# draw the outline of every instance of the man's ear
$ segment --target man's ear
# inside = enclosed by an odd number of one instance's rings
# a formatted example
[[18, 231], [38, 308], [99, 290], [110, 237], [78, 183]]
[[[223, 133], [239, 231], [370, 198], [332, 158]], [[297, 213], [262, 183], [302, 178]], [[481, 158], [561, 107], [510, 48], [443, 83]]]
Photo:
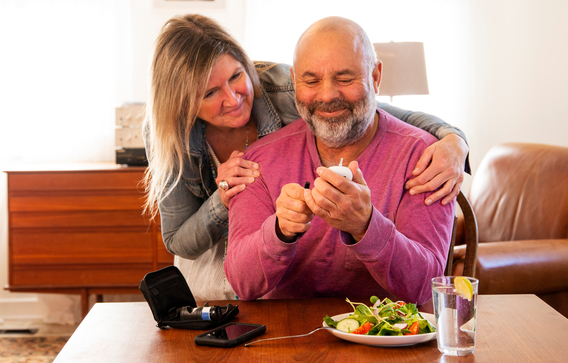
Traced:
[[291, 79], [294, 87], [295, 89], [295, 80], [294, 69], [292, 65], [290, 68]]
[[382, 65], [383, 65], [381, 61], [377, 61], [377, 65], [373, 68], [372, 75], [373, 79], [373, 83], [375, 91], [375, 95], [379, 93], [379, 89], [382, 77]]

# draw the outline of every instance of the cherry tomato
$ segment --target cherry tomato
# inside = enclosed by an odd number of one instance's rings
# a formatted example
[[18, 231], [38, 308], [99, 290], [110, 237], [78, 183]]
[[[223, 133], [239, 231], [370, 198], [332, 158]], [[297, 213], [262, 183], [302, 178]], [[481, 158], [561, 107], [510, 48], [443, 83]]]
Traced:
[[354, 331], [351, 333], [356, 334], [361, 334], [359, 335], [365, 334], [369, 331], [371, 330], [372, 326], [370, 322], [366, 322]]
[[407, 329], [410, 330], [410, 333], [406, 333], [403, 335], [414, 335], [418, 334], [419, 328], [419, 323], [420, 322], [416, 321]]

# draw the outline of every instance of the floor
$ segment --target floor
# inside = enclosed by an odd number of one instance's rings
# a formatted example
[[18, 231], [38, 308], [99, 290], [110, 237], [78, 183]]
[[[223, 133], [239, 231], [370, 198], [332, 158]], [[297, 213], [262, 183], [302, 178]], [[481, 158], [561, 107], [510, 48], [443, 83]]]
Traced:
[[11, 321], [0, 324], [0, 359], [0, 363], [49, 363], [53, 361], [77, 327], [77, 325], [74, 326], [21, 321]]
[[[0, 363], [51, 363], [56, 357], [79, 324], [73, 325], [47, 324], [39, 322], [10, 320], [0, 323]], [[131, 301], [145, 301], [142, 296], [134, 295], [113, 295], [109, 296], [105, 295], [102, 300], [106, 302]]]
[[[44, 324], [46, 323], [23, 321], [11, 320], [0, 324], [0, 338], [17, 338], [26, 337], [49, 336], [65, 336], [70, 337], [76, 329], [78, 325]], [[24, 332], [18, 332], [21, 330], [36, 330], [38, 331], [32, 334]]]

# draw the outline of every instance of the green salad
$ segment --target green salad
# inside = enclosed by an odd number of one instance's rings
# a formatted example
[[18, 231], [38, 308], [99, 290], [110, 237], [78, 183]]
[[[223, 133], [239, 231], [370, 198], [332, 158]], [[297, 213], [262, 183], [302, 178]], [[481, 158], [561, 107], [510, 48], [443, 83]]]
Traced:
[[400, 301], [394, 302], [387, 298], [381, 301], [377, 296], [372, 296], [370, 300], [372, 305], [370, 307], [363, 303], [354, 303], [347, 299], [345, 300], [354, 308], [354, 313], [341, 320], [336, 321], [327, 315], [324, 318], [324, 322], [329, 326], [348, 333], [367, 335], [392, 336], [413, 335], [431, 333], [435, 332], [436, 328], [418, 312], [415, 304]]

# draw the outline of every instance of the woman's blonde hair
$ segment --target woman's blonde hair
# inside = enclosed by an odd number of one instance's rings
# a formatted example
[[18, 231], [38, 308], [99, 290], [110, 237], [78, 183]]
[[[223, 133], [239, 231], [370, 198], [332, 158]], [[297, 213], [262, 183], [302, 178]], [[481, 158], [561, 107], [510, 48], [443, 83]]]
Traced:
[[149, 162], [144, 181], [147, 194], [143, 211], [154, 218], [158, 211], [158, 205], [171, 191], [180, 180], [183, 172], [185, 154], [189, 155], [189, 136], [196, 119], [212, 68], [221, 55], [230, 55], [242, 64], [251, 80], [255, 91], [255, 97], [259, 97], [261, 92], [258, 77], [254, 65], [244, 50], [225, 30], [214, 21], [202, 15], [190, 14], [172, 18], [163, 27], [156, 41], [150, 76], [150, 86], [143, 128], [145, 134], [146, 150]]

